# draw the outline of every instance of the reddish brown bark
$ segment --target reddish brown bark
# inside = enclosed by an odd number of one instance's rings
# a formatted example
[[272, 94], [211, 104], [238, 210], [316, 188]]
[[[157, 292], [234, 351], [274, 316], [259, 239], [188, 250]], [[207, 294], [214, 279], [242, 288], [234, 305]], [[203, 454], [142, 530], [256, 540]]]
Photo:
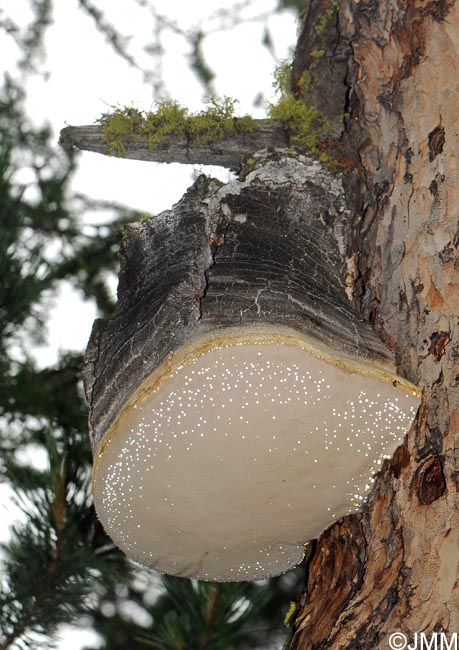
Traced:
[[459, 298], [459, 236], [458, 187], [459, 89], [457, 53], [459, 46], [459, 6], [453, 2], [382, 1], [359, 2], [344, 0], [339, 5], [339, 39], [347, 38], [353, 51], [348, 63], [349, 113], [344, 136], [348, 155], [356, 161], [358, 170], [353, 180], [357, 209], [347, 229], [347, 283], [356, 304], [372, 322], [386, 344], [395, 351], [399, 372], [424, 388], [423, 403], [416, 422], [405, 443], [381, 472], [367, 506], [358, 517], [338, 522], [318, 539], [290, 646], [294, 650], [314, 648], [388, 648], [389, 635], [400, 630], [411, 640], [415, 632], [459, 632], [459, 528], [458, 505], [459, 447], [459, 345], [458, 328]]

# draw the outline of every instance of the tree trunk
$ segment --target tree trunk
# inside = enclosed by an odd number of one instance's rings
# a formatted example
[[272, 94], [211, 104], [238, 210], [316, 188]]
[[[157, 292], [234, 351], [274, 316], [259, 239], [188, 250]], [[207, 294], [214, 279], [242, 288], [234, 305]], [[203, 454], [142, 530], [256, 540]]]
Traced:
[[[393, 0], [360, 2], [342, 0], [336, 23], [336, 42], [350, 44], [352, 52], [348, 61], [348, 114], [344, 136], [348, 154], [356, 161], [355, 190], [355, 212], [345, 232], [348, 266], [356, 306], [370, 320], [386, 345], [395, 352], [399, 371], [423, 388], [423, 400], [414, 429], [380, 474], [367, 505], [360, 514], [345, 518], [328, 529], [317, 541], [309, 566], [300, 610], [294, 624], [290, 648], [296, 650], [314, 648], [403, 648], [405, 641], [414, 644], [452, 642], [459, 627], [459, 531], [458, 510], [459, 430], [458, 247], [459, 243], [458, 184], [459, 85], [457, 55], [459, 44], [459, 5], [448, 1], [424, 2]], [[297, 76], [315, 64], [300, 42], [296, 59]], [[304, 23], [317, 21], [325, 3], [313, 3]], [[333, 54], [328, 63], [333, 69]], [[390, 637], [398, 632], [406, 636]]]

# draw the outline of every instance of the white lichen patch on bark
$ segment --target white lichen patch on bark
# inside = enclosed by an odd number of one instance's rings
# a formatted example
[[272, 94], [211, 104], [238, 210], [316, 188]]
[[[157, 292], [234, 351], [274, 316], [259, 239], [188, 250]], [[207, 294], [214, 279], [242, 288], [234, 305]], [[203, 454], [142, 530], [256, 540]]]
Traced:
[[[225, 201], [226, 197], [239, 195], [244, 188], [257, 185], [278, 188], [284, 186], [292, 186], [300, 191], [309, 189], [305, 186], [310, 183], [326, 189], [327, 195], [333, 200], [324, 205], [324, 210], [336, 217], [347, 211], [346, 199], [341, 176], [329, 169], [317, 159], [293, 152], [289, 149], [283, 149], [277, 148], [274, 152], [260, 151], [253, 154], [254, 163], [251, 171], [245, 176], [244, 180], [234, 179], [209, 193], [209, 197], [202, 202], [208, 205], [208, 215], [216, 214], [220, 210], [224, 210], [228, 217], [232, 214]], [[233, 214], [230, 219], [241, 222], [241, 215]], [[215, 225], [215, 220], [211, 217], [210, 222]]]

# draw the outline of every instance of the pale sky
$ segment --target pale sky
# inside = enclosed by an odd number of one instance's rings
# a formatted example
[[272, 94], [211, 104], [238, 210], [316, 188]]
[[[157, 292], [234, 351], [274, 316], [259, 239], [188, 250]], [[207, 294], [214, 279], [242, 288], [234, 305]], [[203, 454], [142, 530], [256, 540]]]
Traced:
[[[144, 83], [141, 73], [116, 56], [93, 26], [91, 19], [78, 9], [77, 0], [55, 0], [54, 23], [49, 29], [46, 41], [46, 59], [42, 68], [49, 72], [46, 82], [39, 76], [31, 80], [27, 88], [27, 105], [29, 113], [38, 124], [48, 120], [52, 125], [57, 145], [59, 131], [67, 124], [90, 124], [111, 105], [133, 105], [141, 109], [150, 109], [154, 98], [151, 84]], [[266, 20], [243, 24], [231, 30], [215, 32], [205, 40], [204, 54], [217, 76], [214, 83], [218, 95], [239, 98], [239, 112], [262, 118], [265, 109], [253, 109], [252, 102], [257, 93], [262, 92], [267, 99], [272, 98], [272, 73], [276, 61], [261, 44], [265, 24], [269, 26], [278, 61], [290, 57], [296, 38], [296, 22], [292, 13], [285, 11]], [[176, 164], [164, 165], [148, 162], [126, 161], [86, 152], [80, 156], [79, 167], [73, 185], [74, 190], [96, 199], [113, 200], [149, 213], [158, 213], [176, 203], [192, 181], [192, 168]], [[50, 304], [50, 320], [48, 328], [48, 344], [33, 351], [38, 363], [43, 366], [53, 363], [61, 350], [83, 350], [87, 342], [95, 312], [92, 304], [84, 303], [68, 283], [64, 283]], [[161, 64], [168, 96], [195, 110], [203, 108], [203, 89], [188, 67], [186, 42], [177, 35], [166, 31], [162, 42], [166, 52]], [[97, 0], [96, 4], [123, 33], [131, 36], [128, 49], [150, 68], [154, 62], [141, 50], [151, 39], [152, 23], [147, 12], [133, 1], [121, 3], [110, 0]], [[230, 6], [227, 0], [201, 0], [197, 2], [182, 0], [156, 0], [155, 5], [158, 12], [177, 22], [183, 30], [199, 24], [205, 32], [217, 23], [207, 18], [218, 9]], [[66, 627], [61, 648], [79, 650], [83, 645], [97, 642], [95, 632]], [[30, 14], [29, 0], [2, 0], [2, 10], [20, 23]], [[0, 515], [3, 521], [18, 518], [19, 512], [12, 506], [8, 489], [0, 485]], [[18, 51], [0, 35], [2, 59], [10, 73], [14, 74]], [[243, 15], [248, 17], [266, 14], [277, 6], [277, 0], [257, 0]], [[225, 182], [229, 173], [221, 168], [205, 168]], [[4, 542], [8, 535], [4, 527], [0, 540]], [[87, 216], [88, 222], [95, 222], [95, 214]]]

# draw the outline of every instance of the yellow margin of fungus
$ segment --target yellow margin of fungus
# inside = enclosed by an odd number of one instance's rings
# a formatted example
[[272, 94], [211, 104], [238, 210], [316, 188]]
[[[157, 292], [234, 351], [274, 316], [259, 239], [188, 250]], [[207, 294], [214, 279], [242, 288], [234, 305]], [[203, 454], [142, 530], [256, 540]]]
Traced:
[[156, 391], [178, 367], [186, 364], [213, 349], [247, 343], [274, 343], [295, 346], [305, 350], [316, 357], [352, 373], [378, 378], [383, 381], [391, 383], [397, 388], [419, 398], [422, 391], [410, 382], [398, 376], [392, 362], [370, 359], [356, 358], [337, 350], [331, 350], [323, 343], [285, 326], [276, 327], [263, 325], [244, 328], [228, 328], [217, 333], [208, 333], [195, 339], [190, 343], [169, 354], [165, 360], [147, 377], [120, 408], [117, 415], [99, 440], [94, 451], [93, 484], [94, 488], [100, 460], [108, 444], [117, 433], [123, 416], [127, 410], [132, 410], [149, 395]]

